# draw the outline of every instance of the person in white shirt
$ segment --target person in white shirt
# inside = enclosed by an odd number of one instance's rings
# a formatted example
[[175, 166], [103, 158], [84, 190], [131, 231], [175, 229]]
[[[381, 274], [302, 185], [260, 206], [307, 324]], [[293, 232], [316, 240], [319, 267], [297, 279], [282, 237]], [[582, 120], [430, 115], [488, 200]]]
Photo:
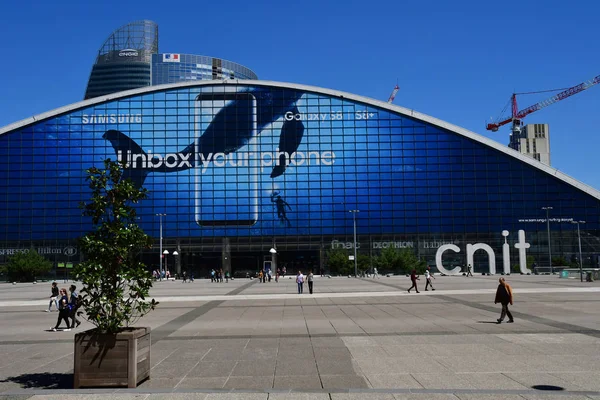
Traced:
[[298, 294], [302, 294], [303, 292], [304, 275], [300, 272], [299, 270], [296, 278], [296, 282], [298, 286]]
[[430, 272], [430, 267], [427, 267], [426, 272], [425, 270], [426, 285], [425, 290], [427, 291], [429, 286], [431, 286], [433, 292], [435, 289], [432, 284], [432, 279], [435, 279], [431, 273]]
[[379, 280], [378, 272], [377, 268], [374, 268], [373, 273], [373, 279], [378, 278]]

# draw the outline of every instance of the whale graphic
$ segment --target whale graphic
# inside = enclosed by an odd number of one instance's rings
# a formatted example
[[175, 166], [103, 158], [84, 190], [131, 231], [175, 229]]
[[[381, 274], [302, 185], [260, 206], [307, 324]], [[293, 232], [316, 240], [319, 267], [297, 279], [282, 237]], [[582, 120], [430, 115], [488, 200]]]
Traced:
[[[249, 140], [263, 131], [266, 126], [280, 119], [288, 112], [298, 114], [297, 102], [304, 93], [296, 91], [273, 92], [262, 90], [250, 90], [228, 94], [235, 97], [220, 109], [197, 140], [176, 153], [164, 155], [156, 155], [150, 152], [145, 152], [137, 143], [119, 130], [108, 130], [102, 137], [110, 142], [116, 154], [118, 160], [126, 161], [128, 165], [124, 171], [124, 178], [132, 180], [138, 187], [142, 186], [149, 173], [156, 172], [176, 172], [192, 168], [200, 157], [205, 160], [210, 159], [210, 155], [219, 153], [228, 154], [238, 150], [247, 144]], [[287, 157], [291, 157], [297, 150], [302, 140], [305, 127], [301, 120], [294, 119], [290, 120], [285, 119], [280, 132], [278, 148], [279, 159], [270, 173], [271, 179], [283, 175], [288, 164]], [[250, 97], [256, 105], [256, 130], [248, 115]], [[210, 98], [211, 93], [201, 93], [198, 97], [204, 99]]]

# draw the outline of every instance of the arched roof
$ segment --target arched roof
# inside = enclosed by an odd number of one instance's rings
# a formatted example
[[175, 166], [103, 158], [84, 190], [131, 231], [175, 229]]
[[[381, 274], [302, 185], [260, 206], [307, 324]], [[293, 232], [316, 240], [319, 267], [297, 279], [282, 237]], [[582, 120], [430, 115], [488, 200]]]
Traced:
[[493, 140], [455, 125], [416, 111], [382, 101], [345, 92], [312, 86], [299, 84], [272, 81], [250, 80], [226, 80], [222, 81], [208, 80], [206, 81], [186, 82], [164, 85], [151, 86], [115, 93], [86, 100], [49, 111], [0, 128], [0, 135], [26, 126], [47, 119], [79, 109], [106, 102], [149, 93], [181, 88], [208, 86], [217, 84], [232, 85], [263, 86], [298, 90], [364, 103], [374, 106], [431, 124], [483, 144], [555, 177], [560, 180], [600, 200], [600, 191], [593, 188], [563, 173], [556, 169], [539, 162]]

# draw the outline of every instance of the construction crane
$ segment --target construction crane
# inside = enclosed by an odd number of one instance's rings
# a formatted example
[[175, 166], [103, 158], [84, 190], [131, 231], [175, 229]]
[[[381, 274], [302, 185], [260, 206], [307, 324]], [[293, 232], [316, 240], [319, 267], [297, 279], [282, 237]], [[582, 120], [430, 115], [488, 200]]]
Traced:
[[[495, 132], [502, 126], [510, 122], [513, 122], [512, 133], [519, 133], [521, 129], [521, 119], [532, 113], [583, 91], [599, 83], [600, 83], [600, 75], [592, 79], [567, 89], [560, 89], [535, 92], [519, 93], [515, 93], [511, 96], [512, 110], [512, 117], [493, 123], [487, 124], [486, 129]], [[517, 105], [517, 101], [516, 96], [522, 94], [526, 94], [548, 92], [557, 90], [562, 90], [560, 93], [556, 94], [549, 98], [519, 111]]]
[[396, 84], [387, 102], [391, 104], [394, 100], [396, 95], [399, 90], [399, 88], [398, 84]]

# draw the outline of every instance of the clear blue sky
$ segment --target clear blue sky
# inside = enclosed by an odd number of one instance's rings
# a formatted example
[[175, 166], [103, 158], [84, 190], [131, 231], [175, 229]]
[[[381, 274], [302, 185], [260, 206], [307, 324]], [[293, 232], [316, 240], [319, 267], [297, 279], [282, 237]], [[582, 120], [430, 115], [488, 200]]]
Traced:
[[[131, 21], [149, 19], [159, 23], [160, 51], [209, 55], [241, 63], [255, 71], [261, 79], [299, 83], [345, 91], [386, 101], [397, 81], [401, 87], [394, 103], [441, 119], [507, 144], [509, 132], [508, 125], [494, 134], [483, 127], [491, 117], [497, 118], [513, 91], [524, 92], [573, 86], [600, 74], [600, 53], [596, 49], [599, 3], [588, 1], [417, 1], [409, 2], [393, 0], [355, 1], [307, 0], [300, 2], [234, 0], [222, 2], [197, 1], [24, 1], [3, 1], [0, 6], [0, 46], [3, 56], [0, 66], [0, 126], [46, 111], [81, 100], [97, 51], [112, 31]], [[550, 123], [552, 166], [599, 190], [600, 175], [597, 164], [600, 145], [600, 84], [584, 92], [528, 116], [525, 123]], [[547, 94], [520, 97], [519, 102], [521, 109], [545, 98]]]

